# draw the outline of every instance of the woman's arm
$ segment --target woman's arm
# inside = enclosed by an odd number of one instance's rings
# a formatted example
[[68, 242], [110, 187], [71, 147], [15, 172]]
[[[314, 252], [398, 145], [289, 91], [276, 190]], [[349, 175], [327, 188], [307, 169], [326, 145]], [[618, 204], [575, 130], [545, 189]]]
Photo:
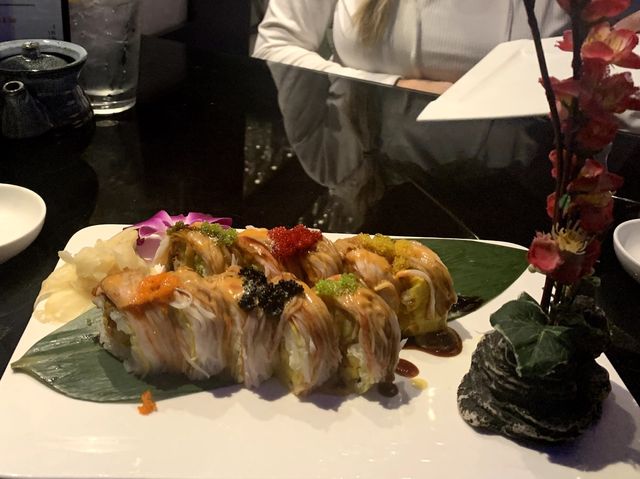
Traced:
[[631, 30], [635, 32], [640, 32], [640, 11], [633, 13], [624, 17], [618, 21], [615, 25], [615, 29], [626, 29]]
[[392, 85], [399, 79], [398, 75], [371, 72], [345, 67], [333, 61], [327, 60], [317, 53], [323, 42], [327, 30], [333, 17], [337, 0], [270, 0], [268, 9], [264, 18], [259, 27], [257, 42], [252, 56], [267, 60], [354, 78]]

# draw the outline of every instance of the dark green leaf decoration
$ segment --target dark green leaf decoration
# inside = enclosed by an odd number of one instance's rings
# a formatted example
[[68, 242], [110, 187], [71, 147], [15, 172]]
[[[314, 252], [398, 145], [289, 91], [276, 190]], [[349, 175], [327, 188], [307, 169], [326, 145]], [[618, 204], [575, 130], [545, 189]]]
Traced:
[[[101, 402], [137, 402], [144, 391], [151, 390], [156, 399], [169, 398], [233, 384], [229, 378], [217, 378], [197, 383], [189, 382], [185, 377], [167, 376], [142, 379], [126, 372], [121, 362], [101, 347], [98, 342], [98, 327], [101, 313], [95, 309], [84, 314], [40, 340], [20, 359], [11, 365], [14, 370], [29, 374], [56, 390], [73, 398]], [[480, 297], [480, 304], [494, 298], [516, 280], [527, 268], [524, 250], [474, 241], [437, 239], [419, 240], [435, 251], [444, 261], [453, 277], [457, 293], [470, 297]]]
[[516, 371], [522, 377], [544, 376], [550, 373], [558, 366], [569, 362], [575, 350], [571, 327], [550, 325], [548, 317], [537, 303], [529, 295], [523, 295], [517, 300], [511, 301], [505, 304], [497, 311], [491, 315], [490, 320], [493, 327], [504, 336], [511, 345], [516, 359]]
[[147, 390], [151, 391], [155, 399], [174, 397], [213, 389], [233, 384], [228, 378], [213, 378], [207, 381], [191, 382], [185, 377], [165, 375], [161, 377], [141, 379], [125, 371], [122, 362], [103, 349], [98, 342], [98, 326], [102, 313], [96, 309], [92, 309], [43, 338], [27, 351], [24, 356], [11, 365], [13, 370], [29, 374], [55, 390], [73, 398], [99, 402], [138, 402], [142, 393]]
[[460, 294], [469, 297], [480, 297], [483, 304], [501, 293], [509, 286], [527, 269], [526, 250], [476, 241], [440, 239], [420, 239], [419, 241], [430, 248], [438, 254], [451, 273], [456, 291]]

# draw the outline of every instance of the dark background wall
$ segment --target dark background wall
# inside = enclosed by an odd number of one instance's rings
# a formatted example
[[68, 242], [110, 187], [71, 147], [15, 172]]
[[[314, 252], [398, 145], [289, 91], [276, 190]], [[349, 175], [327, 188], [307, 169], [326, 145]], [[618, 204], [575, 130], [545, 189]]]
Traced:
[[197, 46], [204, 49], [233, 54], [248, 54], [251, 22], [251, 0], [189, 0], [188, 22], [181, 28], [164, 36], [168, 38], [184, 42], [190, 45]]

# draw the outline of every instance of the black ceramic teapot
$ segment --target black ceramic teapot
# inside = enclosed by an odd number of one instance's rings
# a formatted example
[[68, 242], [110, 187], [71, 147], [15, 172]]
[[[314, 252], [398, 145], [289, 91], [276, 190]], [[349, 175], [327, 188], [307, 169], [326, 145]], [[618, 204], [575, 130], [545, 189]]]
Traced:
[[51, 129], [68, 127], [77, 128], [92, 120], [93, 112], [89, 101], [78, 83], [78, 77], [87, 57], [86, 49], [72, 43], [54, 40], [18, 40], [0, 43], [0, 105], [1, 131], [3, 136], [14, 139], [34, 137], [44, 133]]

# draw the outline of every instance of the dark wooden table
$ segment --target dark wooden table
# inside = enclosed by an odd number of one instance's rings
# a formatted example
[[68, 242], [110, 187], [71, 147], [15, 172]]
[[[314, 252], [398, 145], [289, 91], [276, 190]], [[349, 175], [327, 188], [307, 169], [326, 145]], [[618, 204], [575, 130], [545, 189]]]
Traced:
[[[175, 41], [147, 37], [144, 41], [139, 103], [133, 110], [114, 118], [97, 118], [97, 124], [28, 141], [14, 142], [0, 139], [0, 181], [25, 186], [42, 195], [49, 209], [42, 233], [27, 250], [0, 266], [0, 373], [5, 367], [26, 325], [42, 280], [51, 272], [57, 260], [56, 254], [75, 231], [92, 224], [137, 222], [164, 208], [174, 214], [197, 210], [234, 218], [234, 225], [291, 226], [299, 222], [336, 232], [378, 232], [386, 234], [493, 239], [528, 245], [536, 230], [549, 229], [544, 207], [551, 184], [547, 157], [551, 139], [550, 125], [544, 118], [423, 124], [413, 121], [433, 96], [350, 80], [247, 58], [206, 52]], [[607, 354], [637, 401], [640, 397], [640, 286], [624, 273], [613, 254], [609, 233], [598, 268], [602, 281], [599, 300], [614, 325], [615, 344]], [[616, 221], [638, 217], [640, 196], [639, 141], [634, 135], [619, 135], [608, 159], [611, 169], [624, 175], [627, 180], [616, 206]]]

